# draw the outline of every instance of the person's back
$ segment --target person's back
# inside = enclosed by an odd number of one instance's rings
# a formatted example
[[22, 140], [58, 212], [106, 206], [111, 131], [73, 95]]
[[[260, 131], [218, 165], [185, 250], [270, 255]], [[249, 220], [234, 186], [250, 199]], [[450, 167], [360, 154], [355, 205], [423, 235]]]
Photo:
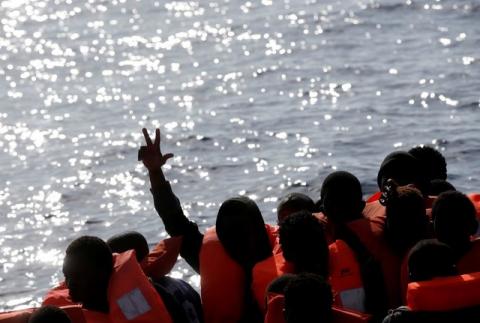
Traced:
[[[383, 323], [455, 323], [460, 322], [464, 323], [477, 322], [480, 311], [480, 300], [477, 296], [478, 305], [470, 306], [470, 303], [463, 308], [447, 308], [433, 310], [424, 308], [428, 303], [430, 307], [439, 306], [435, 303], [441, 303], [435, 298], [441, 298], [452, 304], [458, 303], [458, 297], [463, 297], [463, 295], [457, 295], [446, 283], [446, 279], [454, 279], [451, 281], [463, 284], [465, 280], [456, 278], [457, 272], [454, 252], [449, 246], [434, 239], [422, 240], [413, 247], [409, 254], [408, 262], [409, 272], [409, 278], [414, 285], [409, 287], [409, 291], [407, 297], [407, 302], [408, 306], [403, 306], [394, 310], [384, 319]], [[428, 283], [423, 286], [433, 290], [424, 295], [420, 294], [419, 290], [424, 282]], [[464, 291], [460, 293], [468, 293], [469, 291], [462, 289], [462, 287], [455, 288]], [[434, 291], [434, 284], [439, 284], [437, 290]], [[449, 301], [449, 297], [456, 297], [455, 300]], [[452, 296], [452, 293], [457, 296]], [[465, 298], [472, 298], [468, 296]]]
[[458, 260], [457, 264], [459, 268], [460, 273], [466, 273], [480, 271], [480, 244], [478, 240], [472, 240], [472, 236], [476, 233], [478, 226], [475, 207], [467, 196], [459, 192], [453, 191], [449, 191], [441, 194], [434, 203], [432, 210], [432, 216], [434, 223], [434, 232], [437, 239], [447, 244], [453, 249]]
[[399, 304], [398, 273], [399, 261], [386, 245], [383, 235], [384, 216], [372, 216], [367, 218], [362, 215], [365, 207], [360, 181], [352, 174], [344, 171], [336, 171], [327, 176], [323, 183], [321, 191], [321, 198], [324, 214], [328, 221], [329, 230], [333, 235], [332, 240], [343, 240], [354, 252], [361, 269], [363, 284], [365, 288], [366, 307], [369, 311], [381, 313], [385, 308], [384, 303], [386, 298], [391, 307]]
[[[255, 264], [272, 256], [272, 248], [271, 241], [260, 211], [254, 201], [246, 197], [235, 197], [222, 203], [217, 216], [215, 228], [210, 230], [210, 234], [206, 234], [200, 255], [200, 265], [202, 298], [206, 321], [217, 322], [231, 320], [255, 322], [262, 320], [262, 315], [251, 291], [251, 272]], [[218, 262], [220, 252], [224, 260], [222, 264]], [[225, 303], [220, 307], [218, 303]]]
[[407, 186], [402, 187], [395, 187], [386, 202], [386, 210], [385, 237], [390, 247], [402, 261], [400, 272], [400, 286], [402, 301], [404, 303], [408, 282], [407, 255], [410, 249], [419, 241], [430, 237], [429, 228], [429, 223], [424, 205], [424, 200], [421, 194], [417, 189]]
[[325, 237], [323, 225], [308, 211], [302, 211], [290, 215], [281, 222], [279, 233], [284, 259], [293, 264], [297, 273], [306, 272], [314, 273], [328, 277], [328, 246]]
[[[105, 242], [98, 237], [82, 236], [71, 243], [67, 248], [63, 266], [66, 286], [72, 302], [81, 304], [84, 310], [85, 319], [88, 323], [108, 321], [113, 317], [117, 323], [140, 319], [144, 322], [155, 322], [159, 320], [166, 322], [172, 322], [171, 317], [162, 299], [143, 272], [136, 258], [134, 251], [128, 251], [121, 254], [112, 255], [111, 250]], [[134, 303], [138, 305], [132, 307]]]
[[428, 237], [428, 221], [425, 210], [423, 198], [420, 191], [412, 187], [404, 186], [406, 187], [397, 187], [386, 203], [386, 210], [385, 235], [386, 239], [393, 251], [403, 258], [410, 249], [419, 241]]
[[304, 273], [292, 278], [285, 288], [285, 305], [284, 312], [286, 323], [332, 323], [332, 292], [329, 284], [319, 275]]
[[301, 211], [289, 215], [280, 223], [279, 234], [279, 241], [283, 252], [274, 255], [257, 264], [253, 269], [252, 274], [252, 288], [257, 302], [262, 309], [265, 310], [265, 291], [270, 282], [279, 276], [288, 273], [297, 273], [306, 272], [319, 274], [324, 276], [328, 276], [328, 269], [329, 255], [327, 243], [325, 238], [323, 225], [308, 211]]

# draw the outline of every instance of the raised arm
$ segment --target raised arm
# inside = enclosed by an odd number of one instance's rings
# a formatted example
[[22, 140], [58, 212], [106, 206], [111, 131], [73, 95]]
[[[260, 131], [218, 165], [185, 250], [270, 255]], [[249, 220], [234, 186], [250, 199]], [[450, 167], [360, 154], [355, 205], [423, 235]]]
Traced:
[[153, 143], [147, 131], [144, 127], [142, 130], [145, 138], [146, 146], [142, 146], [139, 151], [138, 159], [142, 161], [149, 173], [151, 188], [151, 192], [153, 196], [155, 209], [164, 223], [167, 233], [172, 236], [183, 236], [182, 246], [180, 253], [183, 258], [190, 264], [195, 271], [199, 272], [199, 254], [203, 239], [203, 235], [199, 231], [197, 225], [193, 222], [189, 221], [184, 214], [179, 200], [172, 191], [170, 184], [165, 178], [162, 167], [174, 155], [170, 153], [162, 154], [160, 146], [160, 129], [156, 129], [155, 137]]

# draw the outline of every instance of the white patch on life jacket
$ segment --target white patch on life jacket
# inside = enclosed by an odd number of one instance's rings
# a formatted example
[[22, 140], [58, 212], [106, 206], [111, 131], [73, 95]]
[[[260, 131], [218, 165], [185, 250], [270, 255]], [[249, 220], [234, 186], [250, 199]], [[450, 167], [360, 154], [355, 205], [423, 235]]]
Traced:
[[364, 307], [365, 299], [365, 292], [363, 288], [354, 288], [356, 289], [351, 289], [345, 290], [339, 293], [340, 298], [342, 305], [342, 307], [355, 310], [362, 312], [365, 312], [365, 305]]
[[120, 308], [122, 312], [128, 320], [132, 320], [145, 313], [146, 313], [152, 309], [145, 298], [139, 288], [135, 288], [135, 289], [125, 294], [117, 300], [117, 303]]

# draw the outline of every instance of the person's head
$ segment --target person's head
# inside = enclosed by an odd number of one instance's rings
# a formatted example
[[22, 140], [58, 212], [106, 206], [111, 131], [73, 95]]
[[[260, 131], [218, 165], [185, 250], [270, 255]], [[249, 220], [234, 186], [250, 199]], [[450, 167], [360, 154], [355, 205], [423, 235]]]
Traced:
[[326, 276], [328, 275], [328, 265], [329, 253], [323, 225], [310, 212], [304, 211], [291, 214], [280, 223], [279, 238], [283, 253], [284, 258], [289, 262], [293, 263], [297, 272], [305, 271], [312, 272]]
[[422, 171], [422, 166], [416, 158], [410, 154], [404, 151], [395, 151], [386, 156], [381, 165], [377, 177], [377, 183], [380, 191], [384, 191], [384, 187], [388, 179], [392, 179], [400, 186], [405, 186], [409, 184], [414, 184], [421, 192], [425, 197], [428, 193], [429, 182]]
[[429, 181], [436, 179], [447, 180], [447, 165], [446, 161], [444, 157], [439, 151], [434, 148], [429, 146], [425, 146], [421, 145], [413, 148], [408, 151], [411, 155], [415, 157], [421, 164], [424, 172], [426, 172], [427, 178]]
[[457, 275], [456, 260], [453, 250], [447, 245], [435, 239], [429, 239], [418, 242], [411, 250], [408, 257], [408, 263], [409, 281], [423, 281], [430, 280], [437, 277], [443, 277]]
[[288, 284], [291, 280], [297, 276], [297, 275], [289, 273], [280, 276], [271, 281], [266, 290], [268, 295], [268, 293], [280, 294], [284, 295], [285, 289]]
[[286, 323], [328, 323], [332, 322], [332, 308], [333, 297], [330, 285], [326, 281], [322, 276], [308, 273], [304, 273], [292, 278], [285, 288], [285, 305], [284, 312]]
[[386, 206], [385, 236], [388, 243], [395, 252], [402, 256], [416, 243], [421, 240], [427, 238], [428, 232], [428, 220], [426, 214], [424, 199], [420, 191], [415, 188], [406, 186], [397, 187], [387, 201]]
[[39, 308], [33, 312], [29, 318], [28, 323], [71, 323], [69, 316], [61, 309], [57, 307], [48, 305], [49, 306], [44, 306]]
[[87, 308], [103, 297], [106, 297], [106, 293], [111, 274], [113, 270], [113, 258], [111, 250], [105, 242], [98, 237], [90, 236], [83, 236], [73, 241], [67, 248], [63, 266], [63, 270], [66, 284], [69, 290], [69, 294], [73, 301], [81, 303]]
[[296, 193], [291, 193], [282, 198], [277, 208], [277, 220], [279, 224], [284, 218], [293, 213], [304, 210], [310, 212], [314, 212], [315, 207], [315, 203], [311, 198], [304, 194], [294, 192]]
[[219, 239], [229, 256], [243, 267], [248, 268], [253, 267], [254, 264], [270, 256], [271, 254], [271, 248], [269, 239], [261, 213], [258, 207], [254, 201], [246, 197], [237, 197], [226, 200], [219, 209], [216, 221], [216, 231]]
[[430, 180], [430, 184], [429, 195], [433, 196], [437, 196], [444, 192], [451, 191], [456, 191], [456, 188], [449, 182], [445, 180], [438, 179]]
[[351, 173], [344, 171], [335, 171], [327, 176], [322, 184], [321, 193], [321, 202], [323, 206], [323, 212], [331, 221], [339, 223], [347, 222], [359, 217], [365, 205], [363, 198], [361, 185], [358, 179]]
[[113, 236], [107, 240], [107, 244], [110, 248], [112, 252], [117, 253], [122, 253], [128, 250], [134, 249], [136, 253], [136, 257], [139, 262], [143, 260], [149, 253], [149, 249], [147, 241], [145, 237], [141, 233], [134, 231], [128, 231]]
[[447, 244], [457, 251], [467, 248], [470, 244], [470, 237], [475, 234], [478, 228], [478, 223], [476, 217], [476, 211], [474, 206], [467, 196], [457, 191], [449, 191], [439, 195], [435, 201], [432, 208], [432, 217], [434, 224], [434, 231], [435, 235], [438, 240]]

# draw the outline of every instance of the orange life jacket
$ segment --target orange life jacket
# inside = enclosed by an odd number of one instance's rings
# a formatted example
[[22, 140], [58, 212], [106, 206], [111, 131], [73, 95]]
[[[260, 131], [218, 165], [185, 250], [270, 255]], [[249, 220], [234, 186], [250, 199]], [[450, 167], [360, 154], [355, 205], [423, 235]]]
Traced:
[[31, 309], [20, 310], [1, 313], [0, 314], [0, 323], [28, 323], [29, 318], [32, 313], [33, 313], [34, 309], [30, 308]]
[[[272, 293], [268, 295], [267, 312], [265, 318], [264, 323], [285, 323], [284, 312], [283, 314], [284, 306], [284, 295]], [[366, 323], [370, 321], [371, 315], [351, 310], [344, 309], [333, 306], [332, 309], [332, 313], [333, 323]]]
[[[242, 317], [246, 288], [246, 279], [244, 271], [239, 264], [230, 258], [217, 236], [215, 227], [211, 227], [205, 232], [200, 254], [201, 295], [205, 321], [207, 323], [234, 322], [238, 321]], [[275, 227], [266, 225], [266, 229], [272, 248], [274, 247], [276, 239], [275, 232]]]
[[[433, 204], [437, 197], [438, 196], [428, 196], [425, 200], [425, 205], [426, 213], [430, 220], [431, 216], [431, 211]], [[380, 208], [379, 207], [380, 204], [379, 200], [382, 194], [381, 192], [376, 192], [369, 197], [366, 202], [369, 204], [373, 202], [377, 202], [379, 204], [376, 206], [374, 205], [376, 204], [372, 204], [368, 207], [374, 206]], [[479, 203], [477, 214], [479, 214], [479, 218], [480, 216], [480, 205]], [[366, 213], [368, 218], [368, 216], [371, 211], [367, 208], [367, 209]], [[477, 196], [478, 200], [480, 204], [480, 195]], [[379, 209], [378, 210], [375, 211], [379, 211]]]
[[[140, 264], [145, 274], [149, 277], [156, 278], [158, 279], [168, 274], [175, 264], [180, 252], [181, 245], [183, 238], [180, 236], [165, 239], [159, 242], [142, 261]], [[48, 291], [42, 303], [44, 305], [67, 306], [76, 304], [70, 299], [68, 289], [65, 282], [61, 282], [58, 286]]]
[[360, 241], [380, 264], [382, 269], [387, 296], [387, 303], [390, 308], [395, 308], [401, 305], [399, 276], [400, 272], [401, 260], [388, 246], [383, 233], [384, 229], [385, 218], [384, 208], [378, 202], [366, 203], [369, 208], [369, 218], [363, 218], [348, 222], [347, 227], [358, 237]]
[[466, 274], [474, 272], [480, 272], [480, 239], [478, 238], [471, 242], [472, 244], [470, 249], [457, 263], [457, 267], [459, 274]]
[[472, 193], [467, 195], [468, 197], [474, 205], [477, 212], [477, 217], [480, 217], [480, 193]]
[[[0, 323], [28, 323], [29, 318], [36, 308], [29, 308], [29, 309], [0, 313]], [[61, 309], [67, 314], [70, 319], [72, 323], [86, 323], [84, 316], [82, 308], [79, 306], [62, 306]]]
[[59, 307], [63, 306], [74, 305], [76, 304], [71, 300], [71, 299], [69, 295], [69, 291], [67, 286], [66, 285], [65, 281], [64, 281], [59, 284], [59, 285], [48, 291], [43, 300], [42, 305], [51, 305]]
[[322, 212], [318, 212], [320, 213], [313, 213], [313, 216], [317, 218], [322, 225], [324, 226], [324, 230], [327, 243], [330, 244], [335, 242], [335, 230], [333, 225], [328, 219]]
[[342, 240], [337, 240], [336, 242], [329, 245], [329, 276], [330, 282], [334, 296], [334, 304], [339, 307], [342, 308], [365, 312], [365, 293], [359, 265], [352, 249]]
[[245, 285], [246, 280], [244, 270], [234, 260], [230, 258], [217, 236], [215, 228], [210, 228], [205, 232], [202, 246], [200, 252], [200, 265], [201, 293], [204, 315], [206, 323], [235, 322], [241, 318], [244, 305]]
[[279, 247], [279, 227], [275, 225], [265, 224], [266, 231], [269, 239], [270, 244], [273, 251], [277, 246], [278, 245]]
[[382, 194], [383, 193], [379, 191], [375, 193], [374, 193], [370, 196], [367, 198], [366, 202], [368, 203], [372, 202], [377, 201], [379, 200]]
[[[84, 310], [84, 315], [87, 322], [97, 323], [104, 322], [113, 322], [117, 323], [126, 322], [145, 323], [152, 322], [172, 322], [171, 318], [161, 298], [145, 275], [135, 257], [135, 253], [132, 249], [128, 251], [120, 254], [114, 254], [114, 266], [108, 289], [109, 313], [104, 313], [88, 310]], [[60, 306], [69, 302], [68, 291], [64, 282], [60, 286], [50, 291], [44, 300], [43, 305], [47, 304]]]
[[180, 253], [180, 250], [182, 243], [183, 238], [180, 236], [176, 237], [173, 237], [160, 241], [141, 262], [141, 266], [144, 272], [148, 277], [152, 277], [154, 279], [159, 279], [166, 275], [171, 271], [175, 264]]
[[294, 266], [283, 258], [283, 253], [278, 253], [271, 257], [264, 260], [260, 262], [255, 265], [252, 271], [252, 289], [256, 300], [261, 310], [265, 313], [266, 309], [266, 290], [268, 286], [273, 280], [282, 275], [288, 273], [294, 273]]
[[[360, 311], [364, 311], [365, 294], [358, 264], [354, 253], [344, 241], [338, 240], [334, 243], [329, 245], [329, 264], [330, 282], [335, 296], [334, 301], [335, 305], [346, 308]], [[284, 274], [295, 272], [294, 265], [288, 262], [284, 259], [283, 254], [277, 254], [256, 264], [252, 273], [252, 288], [257, 302], [262, 310], [266, 310], [266, 304], [265, 300], [266, 290], [271, 281]]]
[[415, 282], [409, 283], [407, 293], [407, 304], [410, 309], [414, 311], [448, 311], [471, 307], [480, 305], [480, 272], [467, 274], [452, 277], [438, 278], [429, 281]]

